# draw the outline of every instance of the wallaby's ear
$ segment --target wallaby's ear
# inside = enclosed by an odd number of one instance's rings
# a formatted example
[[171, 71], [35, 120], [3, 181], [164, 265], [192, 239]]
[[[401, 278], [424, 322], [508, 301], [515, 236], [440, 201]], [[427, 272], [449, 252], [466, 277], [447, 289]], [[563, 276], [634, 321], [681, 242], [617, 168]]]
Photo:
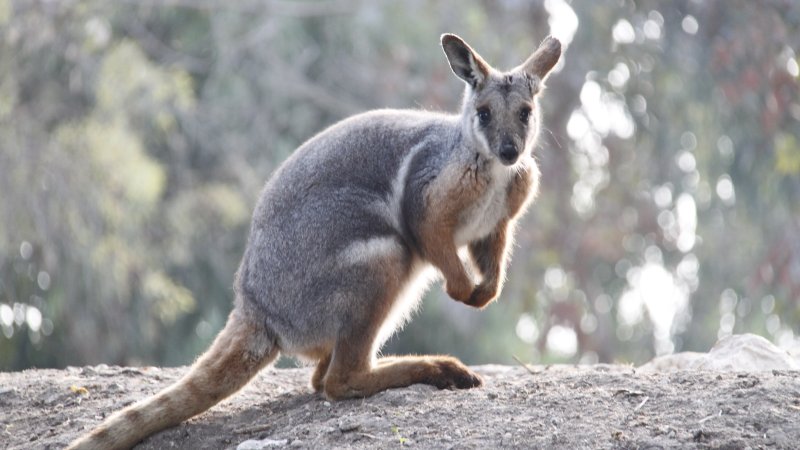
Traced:
[[441, 37], [441, 44], [445, 53], [452, 70], [457, 76], [469, 84], [475, 89], [482, 85], [489, 75], [490, 66], [464, 41], [459, 37], [453, 34], [443, 34]]
[[543, 80], [559, 60], [561, 53], [561, 42], [549, 35], [540, 45], [536, 51], [520, 66], [516, 69], [538, 77]]

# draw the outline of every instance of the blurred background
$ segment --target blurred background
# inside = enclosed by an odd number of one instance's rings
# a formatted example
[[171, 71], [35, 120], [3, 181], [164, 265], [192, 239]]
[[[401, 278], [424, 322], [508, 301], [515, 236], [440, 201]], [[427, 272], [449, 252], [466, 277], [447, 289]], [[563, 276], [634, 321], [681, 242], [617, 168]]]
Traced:
[[304, 140], [346, 115], [381, 107], [457, 110], [464, 85], [451, 73], [438, 43], [441, 32], [459, 33], [495, 67], [510, 68], [524, 60], [549, 33], [563, 40], [565, 53], [542, 98], [545, 128], [536, 154], [543, 172], [541, 194], [519, 228], [509, 279], [499, 302], [479, 313], [448, 299], [436, 285], [427, 296], [417, 317], [389, 343], [385, 352], [446, 352], [472, 363], [557, 362], [645, 362], [653, 356], [687, 350], [707, 351], [720, 336], [752, 331], [787, 349], [800, 342], [800, 99], [799, 92], [800, 3], [790, 0], [710, 0], [569, 2], [565, 0], [442, 1], [134, 0], [0, 0], [0, 370], [103, 363], [175, 365], [190, 363], [222, 326], [231, 305], [233, 276], [245, 243], [250, 215], [260, 189], [273, 170]]

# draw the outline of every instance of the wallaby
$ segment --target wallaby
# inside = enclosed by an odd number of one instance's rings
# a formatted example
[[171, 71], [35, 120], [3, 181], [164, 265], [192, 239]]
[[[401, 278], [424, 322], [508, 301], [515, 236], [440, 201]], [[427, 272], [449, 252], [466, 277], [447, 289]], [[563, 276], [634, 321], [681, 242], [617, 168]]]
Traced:
[[[451, 298], [480, 309], [497, 297], [503, 284], [515, 222], [538, 191], [539, 173], [533, 154], [540, 123], [537, 96], [562, 51], [559, 41], [549, 36], [523, 64], [505, 73], [491, 67], [459, 37], [446, 33], [440, 40], [452, 71], [467, 84], [460, 113], [452, 115], [422, 111], [376, 110], [345, 119], [307, 141], [277, 169], [264, 188], [254, 212], [249, 239], [234, 282], [235, 305], [222, 332], [182, 379], [154, 396], [123, 409], [71, 444], [70, 449], [128, 449], [145, 437], [201, 413], [244, 386], [260, 370], [283, 353], [317, 361], [310, 385], [331, 400], [370, 396], [383, 390], [423, 383], [442, 388], [471, 388], [481, 386], [483, 380], [458, 360], [447, 356], [376, 357], [381, 346], [405, 321], [438, 271]], [[467, 248], [463, 261], [458, 250]]]

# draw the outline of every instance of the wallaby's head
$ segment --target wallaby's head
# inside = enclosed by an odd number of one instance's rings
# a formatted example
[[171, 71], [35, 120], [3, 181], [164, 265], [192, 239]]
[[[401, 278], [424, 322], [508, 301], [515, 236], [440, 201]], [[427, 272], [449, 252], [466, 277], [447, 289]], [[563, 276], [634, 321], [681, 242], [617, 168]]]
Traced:
[[556, 38], [547, 37], [535, 52], [521, 65], [507, 72], [501, 72], [491, 67], [469, 45], [456, 35], [445, 34], [440, 38], [443, 48], [453, 72], [467, 84], [462, 113], [462, 118], [467, 137], [473, 140], [479, 151], [495, 157], [505, 165], [510, 166], [516, 163], [523, 152], [530, 152], [535, 143], [539, 128], [539, 113], [536, 99], [547, 75], [557, 62], [561, 53], [561, 44]]

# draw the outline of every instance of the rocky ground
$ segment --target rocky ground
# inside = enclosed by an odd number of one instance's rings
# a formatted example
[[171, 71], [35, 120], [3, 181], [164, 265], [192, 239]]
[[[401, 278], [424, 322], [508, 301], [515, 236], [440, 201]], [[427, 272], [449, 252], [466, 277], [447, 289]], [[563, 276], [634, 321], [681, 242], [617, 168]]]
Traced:
[[[197, 449], [294, 447], [299, 448], [476, 448], [797, 448], [800, 437], [800, 371], [724, 372], [701, 371], [647, 372], [622, 365], [529, 367], [481, 366], [475, 369], [485, 377], [486, 387], [468, 391], [441, 391], [422, 385], [385, 392], [368, 399], [330, 403], [307, 387], [310, 369], [267, 369], [240, 393], [193, 420], [145, 440], [138, 449]], [[176, 380], [186, 369], [129, 368], [98, 366], [92, 367], [0, 373], [0, 449], [61, 448], [112, 411], [151, 394]]]

